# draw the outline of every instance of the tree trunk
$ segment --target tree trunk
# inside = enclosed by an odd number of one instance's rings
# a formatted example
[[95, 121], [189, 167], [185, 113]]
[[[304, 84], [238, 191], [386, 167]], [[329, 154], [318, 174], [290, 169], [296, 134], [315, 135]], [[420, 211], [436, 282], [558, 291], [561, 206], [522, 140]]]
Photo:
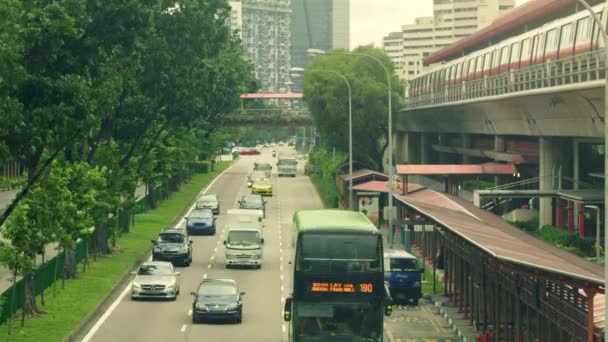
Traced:
[[[44, 293], [45, 291], [44, 283], [45, 282], [41, 281], [41, 295], [40, 293], [41, 299], [41, 305], [45, 305]], [[42, 249], [41, 258], [41, 265], [44, 265], [45, 263], [45, 248]]]
[[[64, 266], [63, 279], [75, 279], [77, 275], [76, 262], [76, 248], [66, 248], [65, 251], [64, 262]], [[62, 283], [62, 288], [64, 288], [64, 283]]]
[[149, 209], [156, 209], [157, 207], [157, 200], [155, 190], [156, 192], [156, 190], [153, 184], [151, 184], [151, 183], [147, 185], [148, 193], [148, 205]]
[[42, 312], [37, 305], [35, 295], [36, 297], [35, 286], [35, 274], [32, 270], [24, 273], [23, 277], [24, 285], [24, 297], [22, 319], [22, 327], [24, 324], [24, 316], [36, 316], [42, 313]]
[[133, 208], [129, 206], [130, 207], [125, 207], [122, 212], [123, 213], [120, 217], [120, 221], [121, 232], [124, 233], [129, 233], [131, 225], [132, 220], [131, 217], [133, 213]]
[[103, 224], [97, 225], [94, 231], [93, 236], [95, 243], [95, 253], [101, 255], [106, 255], [112, 253], [109, 244], [109, 228], [107, 223]]

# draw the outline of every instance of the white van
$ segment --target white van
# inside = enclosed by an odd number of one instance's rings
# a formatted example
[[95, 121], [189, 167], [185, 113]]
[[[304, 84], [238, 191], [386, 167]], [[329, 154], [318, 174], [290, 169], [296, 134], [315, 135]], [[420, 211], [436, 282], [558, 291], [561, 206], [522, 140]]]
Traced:
[[228, 233], [224, 241], [225, 249], [225, 264], [227, 268], [234, 266], [253, 266], [260, 269], [263, 262], [263, 246], [264, 242], [263, 233], [263, 224], [262, 219], [263, 215], [263, 211], [259, 210], [239, 209], [229, 209], [227, 212], [228, 223], [226, 224]]

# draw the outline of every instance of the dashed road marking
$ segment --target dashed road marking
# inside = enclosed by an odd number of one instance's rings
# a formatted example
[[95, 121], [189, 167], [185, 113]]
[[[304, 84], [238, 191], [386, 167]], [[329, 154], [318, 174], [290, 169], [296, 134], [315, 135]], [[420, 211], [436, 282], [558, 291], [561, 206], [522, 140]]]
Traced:
[[185, 332], [185, 331], [187, 327], [186, 323], [185, 325], [184, 323], [181, 328], [181, 331], [182, 333]]
[[188, 316], [191, 316], [192, 314], [192, 310], [191, 308], [188, 312]]

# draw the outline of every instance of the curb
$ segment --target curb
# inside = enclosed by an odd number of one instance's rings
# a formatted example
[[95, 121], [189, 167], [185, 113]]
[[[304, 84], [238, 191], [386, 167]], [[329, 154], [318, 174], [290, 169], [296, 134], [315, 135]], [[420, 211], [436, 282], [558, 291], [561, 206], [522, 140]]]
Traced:
[[443, 318], [445, 322], [447, 322], [451, 330], [456, 334], [460, 341], [465, 342], [475, 342], [475, 339], [471, 339], [467, 337], [465, 332], [461, 328], [456, 326], [454, 319], [449, 316], [448, 312], [444, 309], [443, 302], [435, 300], [433, 296], [425, 293], [424, 298], [426, 299], [434, 305], [438, 310], [439, 315]]
[[[76, 342], [81, 340], [88, 332], [92, 326], [96, 323], [98, 319], [120, 295], [124, 288], [131, 280], [131, 272], [135, 270], [144, 262], [150, 258], [151, 252], [151, 247], [137, 259], [119, 281], [114, 285], [110, 291], [94, 309], [62, 340], [68, 342]], [[219, 173], [208, 182], [173, 219], [170, 225], [172, 226], [176, 225], [198, 198], [208, 185], [233, 165], [229, 165], [223, 171]]]

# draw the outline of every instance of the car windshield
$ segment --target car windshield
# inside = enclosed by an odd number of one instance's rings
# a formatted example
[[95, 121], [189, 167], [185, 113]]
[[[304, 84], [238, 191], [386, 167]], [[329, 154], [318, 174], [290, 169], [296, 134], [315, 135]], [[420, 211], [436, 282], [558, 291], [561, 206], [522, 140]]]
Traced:
[[391, 258], [390, 261], [390, 271], [404, 272], [407, 271], [417, 271], [418, 267], [417, 263], [415, 259], [407, 258]]
[[260, 205], [262, 204], [262, 200], [261, 196], [244, 196], [243, 199], [243, 203], [245, 203], [251, 205]]
[[273, 167], [269, 164], [256, 164], [254, 170], [271, 170], [272, 168]]
[[259, 232], [255, 231], [230, 231], [228, 235], [227, 242], [234, 245], [255, 245], [259, 244], [260, 240], [260, 236]]
[[204, 296], [232, 296], [237, 294], [237, 290], [236, 287], [230, 284], [222, 282], [206, 282], [201, 285], [199, 289], [198, 294]]
[[185, 239], [184, 235], [177, 233], [161, 233], [158, 238], [159, 242], [176, 243], [184, 243]]
[[297, 161], [294, 159], [280, 159], [278, 163], [280, 165], [293, 166], [297, 164]]
[[213, 218], [213, 213], [209, 210], [195, 210], [190, 214], [190, 218], [204, 219], [208, 219]]
[[172, 270], [170, 265], [160, 264], [143, 264], [139, 269], [137, 275], [152, 276], [168, 276], [173, 274]]

